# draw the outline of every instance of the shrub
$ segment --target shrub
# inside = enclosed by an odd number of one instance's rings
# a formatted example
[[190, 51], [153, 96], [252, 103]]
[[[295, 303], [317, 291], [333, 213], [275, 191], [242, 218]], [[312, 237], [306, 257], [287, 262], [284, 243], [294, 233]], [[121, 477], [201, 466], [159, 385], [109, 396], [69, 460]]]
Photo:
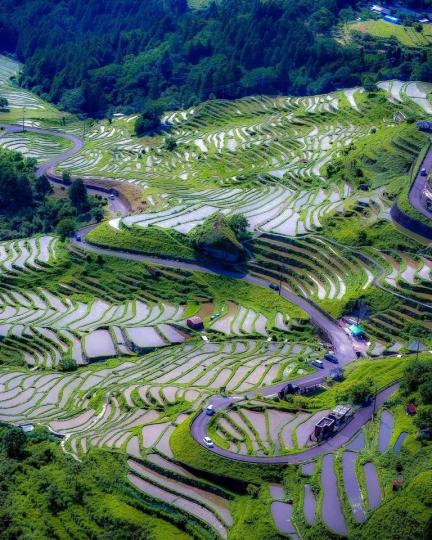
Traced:
[[416, 417], [415, 415], [414, 421], [415, 425], [420, 429], [428, 428], [432, 427], [432, 405], [423, 405], [418, 407]]
[[1, 446], [8, 458], [18, 459], [22, 456], [22, 452], [26, 441], [25, 435], [21, 429], [17, 428], [11, 428], [3, 434], [1, 441]]
[[76, 228], [76, 223], [74, 219], [72, 218], [63, 218], [58, 224], [56, 230], [57, 232], [63, 240], [72, 235]]
[[63, 356], [60, 360], [58, 366], [60, 371], [68, 372], [77, 370], [77, 364], [75, 360], [70, 356]]
[[173, 136], [168, 136], [164, 141], [164, 148], [169, 151], [173, 151], [177, 147], [177, 143]]

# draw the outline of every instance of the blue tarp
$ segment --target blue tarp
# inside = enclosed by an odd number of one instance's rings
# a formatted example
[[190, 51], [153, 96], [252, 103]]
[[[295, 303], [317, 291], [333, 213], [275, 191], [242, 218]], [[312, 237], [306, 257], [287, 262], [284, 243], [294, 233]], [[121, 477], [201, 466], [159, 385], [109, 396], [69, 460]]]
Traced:
[[400, 19], [396, 17], [388, 15], [386, 15], [385, 17], [384, 15], [384, 20], [390, 23], [394, 24], [398, 24], [400, 23]]
[[363, 334], [365, 334], [364, 333], [363, 329], [359, 326], [355, 324], [351, 324], [353, 325], [350, 325], [349, 329], [353, 336], [359, 336]]

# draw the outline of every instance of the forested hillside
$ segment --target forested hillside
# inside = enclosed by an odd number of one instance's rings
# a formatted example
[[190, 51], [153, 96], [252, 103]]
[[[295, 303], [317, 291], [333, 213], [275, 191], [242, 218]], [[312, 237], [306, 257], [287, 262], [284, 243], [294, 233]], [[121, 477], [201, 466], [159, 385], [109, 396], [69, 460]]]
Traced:
[[353, 0], [222, 0], [199, 10], [191, 9], [186, 0], [123, 0], [102, 3], [96, 0], [24, 0], [0, 0], [0, 21], [1, 47], [26, 62], [21, 83], [68, 110], [98, 116], [117, 109], [125, 112], [142, 111], [146, 100], [157, 101], [166, 109], [188, 106], [210, 97], [233, 98], [257, 93], [314, 94], [360, 83], [366, 75], [393, 78], [432, 80], [430, 52], [407, 50], [395, 44], [385, 48], [354, 44], [341, 45], [334, 37], [334, 29], [341, 21], [354, 19], [358, 3]]

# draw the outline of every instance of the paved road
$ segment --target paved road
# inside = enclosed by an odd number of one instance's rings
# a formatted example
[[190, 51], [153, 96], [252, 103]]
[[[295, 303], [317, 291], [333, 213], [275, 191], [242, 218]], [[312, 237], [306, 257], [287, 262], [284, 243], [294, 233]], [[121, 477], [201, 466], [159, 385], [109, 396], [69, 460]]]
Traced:
[[[372, 418], [373, 410], [373, 404], [369, 406], [361, 408], [356, 412], [352, 420], [339, 432], [333, 437], [320, 445], [312, 447], [298, 453], [284, 456], [250, 456], [240, 455], [215, 445], [213, 448], [207, 448], [203, 442], [203, 437], [206, 436], [211, 418], [203, 411], [196, 417], [191, 426], [191, 433], [195, 440], [205, 448], [212, 452], [225, 458], [237, 461], [262, 464], [277, 464], [281, 463], [290, 464], [298, 464], [315, 458], [325, 453], [332, 452], [340, 448], [350, 441], [359, 430]], [[399, 383], [396, 383], [378, 393], [376, 399], [376, 409], [380, 408], [384, 403], [399, 387]], [[236, 401], [234, 397], [224, 398], [219, 396], [210, 400], [216, 410], [223, 410]], [[268, 388], [255, 391], [269, 396]], [[303, 379], [297, 379], [296, 384], [303, 381]]]
[[432, 145], [426, 155], [418, 174], [411, 187], [409, 194], [409, 201], [415, 210], [416, 210], [422, 214], [426, 217], [432, 220], [432, 211], [425, 208], [421, 200], [421, 196], [424, 190], [427, 180], [427, 176], [421, 176], [421, 169], [425, 168], [428, 174], [432, 169]]
[[[79, 152], [84, 147], [84, 142], [79, 138], [73, 135], [62, 132], [55, 129], [48, 129], [33, 127], [25, 127], [25, 131], [28, 132], [44, 135], [52, 135], [69, 140], [73, 144], [72, 148], [45, 162], [38, 167], [36, 171], [37, 176], [41, 176], [45, 174], [50, 170], [60, 163]], [[5, 130], [4, 135], [9, 135], [9, 134], [22, 132], [22, 126], [16, 125], [0, 124], [0, 128]]]
[[[58, 155], [39, 165], [35, 172], [37, 176], [46, 175], [52, 183], [65, 185], [60, 176], [54, 174], [54, 170], [55, 166], [76, 154], [83, 148], [84, 143], [81, 139], [74, 135], [65, 133], [54, 129], [48, 129], [33, 127], [26, 127], [24, 131], [44, 135], [52, 135], [66, 139], [72, 142], [72, 148]], [[100, 189], [94, 186], [87, 186], [87, 192], [92, 195], [99, 195], [109, 200], [109, 205], [112, 211], [126, 216], [130, 209], [125, 202], [118, 197], [111, 197], [104, 189]], [[4, 129], [4, 134], [1, 136], [22, 132], [22, 126], [5, 124], [0, 124], [0, 128]]]
[[[123, 251], [97, 247], [85, 241], [86, 234], [96, 226], [92, 225], [77, 231], [83, 241], [71, 240], [75, 245], [88, 251], [107, 256], [111, 256], [140, 262], [193, 271], [210, 273], [243, 280], [249, 283], [268, 288], [270, 283], [262, 279], [249, 274], [230, 271], [221, 266], [214, 263], [208, 264], [193, 263], [158, 257], [131, 253]], [[356, 358], [352, 340], [335, 320], [312, 302], [296, 295], [290, 291], [282, 289], [280, 294], [285, 298], [305, 311], [310, 317], [312, 322], [332, 343], [342, 367]]]

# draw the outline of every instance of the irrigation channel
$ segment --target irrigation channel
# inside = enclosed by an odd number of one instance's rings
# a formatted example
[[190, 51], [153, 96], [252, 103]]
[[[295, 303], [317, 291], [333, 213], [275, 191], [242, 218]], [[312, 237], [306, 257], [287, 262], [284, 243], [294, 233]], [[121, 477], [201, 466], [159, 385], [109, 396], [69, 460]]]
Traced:
[[[215, 445], [211, 449], [205, 446], [203, 439], [206, 435], [211, 418], [202, 410], [194, 419], [191, 426], [191, 433], [195, 440], [205, 448], [223, 457], [233, 460], [254, 463], [266, 463], [270, 464], [283, 463], [298, 464], [314, 458], [322, 454], [332, 452], [349, 442], [365, 423], [371, 419], [375, 407], [379, 408], [399, 388], [397, 383], [377, 393], [375, 403], [358, 410], [351, 421], [332, 438], [321, 444], [292, 455], [266, 457], [239, 455]], [[86, 235], [97, 225], [89, 225], [77, 231], [72, 243], [84, 250], [107, 256], [119, 257], [123, 259], [200, 272], [210, 273], [242, 280], [248, 283], [268, 288], [271, 282], [245, 273], [231, 271], [216, 263], [195, 263], [138, 254], [99, 247], [86, 242]], [[339, 361], [339, 365], [343, 367], [355, 360], [356, 356], [352, 340], [338, 322], [312, 302], [282, 287], [279, 294], [305, 311], [319, 331], [331, 341]], [[61, 178], [56, 176], [53, 171], [55, 166], [80, 151], [85, 143], [74, 135], [51, 129], [25, 127], [26, 131], [38, 134], [62, 137], [72, 142], [72, 148], [39, 165], [37, 175], [46, 175], [53, 182], [61, 182]], [[253, 397], [258, 393], [268, 397], [275, 395], [289, 382], [285, 382], [255, 390], [242, 395], [222, 396], [216, 395], [208, 400], [214, 407], [215, 411], [226, 409], [241, 399]], [[109, 196], [106, 189], [90, 185], [83, 179], [89, 192], [98, 194], [108, 198], [110, 209], [124, 217], [131, 210], [115, 192]], [[297, 385], [310, 384], [322, 382], [334, 366], [326, 361], [323, 369], [295, 380]], [[22, 127], [17, 125], [0, 124], [0, 128], [4, 128], [4, 134], [16, 133], [22, 131]], [[432, 159], [432, 149], [425, 159]]]

